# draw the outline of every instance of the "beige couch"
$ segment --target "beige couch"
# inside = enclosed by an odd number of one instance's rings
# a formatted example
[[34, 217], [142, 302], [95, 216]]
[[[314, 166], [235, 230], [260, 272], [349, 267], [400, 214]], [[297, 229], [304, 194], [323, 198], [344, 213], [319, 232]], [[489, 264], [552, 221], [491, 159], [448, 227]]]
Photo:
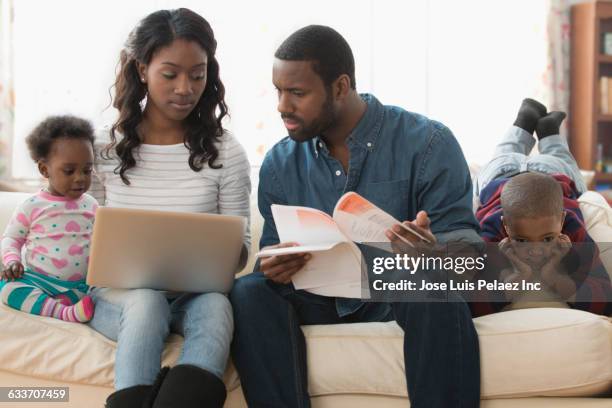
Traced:
[[[563, 308], [537, 308], [508, 311], [474, 319], [480, 340], [482, 369], [482, 408], [527, 407], [612, 407], [612, 319]], [[70, 403], [56, 403], [53, 407], [99, 407], [112, 390], [115, 344], [86, 326], [21, 313], [2, 305], [0, 309], [0, 386], [70, 386]], [[308, 350], [309, 386], [314, 407], [408, 407], [402, 355], [402, 332], [395, 322], [304, 327]], [[596, 193], [587, 193], [582, 198], [581, 207], [587, 219], [589, 232], [600, 242], [612, 242], [612, 211]], [[225, 380], [229, 392], [226, 407], [245, 407], [237, 375], [230, 363]], [[0, 228], [2, 232], [14, 207], [24, 199], [24, 195], [17, 193], [0, 193]], [[177, 358], [181, 345], [181, 337], [172, 335], [168, 341], [163, 361], [170, 364]], [[253, 224], [255, 242], [261, 227], [261, 218], [254, 213]], [[604, 262], [612, 268], [612, 251], [603, 252]], [[16, 407], [41, 407], [41, 404], [15, 403]], [[0, 408], [12, 404], [0, 403]]]

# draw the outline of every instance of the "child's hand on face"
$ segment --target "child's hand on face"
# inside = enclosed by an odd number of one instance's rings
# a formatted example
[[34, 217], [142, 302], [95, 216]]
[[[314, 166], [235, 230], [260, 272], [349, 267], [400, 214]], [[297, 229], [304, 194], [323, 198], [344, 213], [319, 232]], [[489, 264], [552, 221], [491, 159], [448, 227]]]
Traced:
[[560, 234], [555, 242], [549, 259], [541, 269], [541, 274], [542, 280], [550, 286], [554, 286], [553, 283], [556, 278], [561, 274], [559, 268], [560, 263], [570, 250], [572, 246], [570, 238], [565, 234]]
[[6, 267], [2, 272], [2, 279], [7, 281], [17, 279], [22, 277], [24, 272], [24, 268], [21, 262], [15, 261], [9, 263]]
[[558, 238], [557, 241], [557, 245], [553, 251], [553, 256], [559, 256], [559, 259], [562, 259], [569, 251], [572, 247], [572, 243], [570, 237], [565, 234], [560, 233]]
[[523, 280], [530, 281], [533, 275], [533, 271], [530, 265], [524, 261], [518, 256], [513, 244], [509, 237], [505, 238], [499, 242], [498, 247], [501, 252], [505, 255], [515, 268], [518, 275], [511, 278], [514, 280]]

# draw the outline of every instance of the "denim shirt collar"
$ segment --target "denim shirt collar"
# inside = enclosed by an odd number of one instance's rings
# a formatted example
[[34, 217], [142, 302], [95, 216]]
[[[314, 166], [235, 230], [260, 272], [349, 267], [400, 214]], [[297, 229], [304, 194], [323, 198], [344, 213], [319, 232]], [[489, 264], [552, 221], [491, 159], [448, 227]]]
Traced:
[[[350, 134], [347, 139], [349, 145], [354, 143], [371, 151], [375, 148], [377, 139], [381, 129], [384, 113], [383, 105], [379, 102], [377, 98], [370, 94], [360, 94], [361, 98], [366, 102], [367, 106], [364, 114]], [[327, 148], [325, 142], [320, 136], [316, 136], [312, 140], [314, 151], [317, 158], [321, 149], [327, 152]]]

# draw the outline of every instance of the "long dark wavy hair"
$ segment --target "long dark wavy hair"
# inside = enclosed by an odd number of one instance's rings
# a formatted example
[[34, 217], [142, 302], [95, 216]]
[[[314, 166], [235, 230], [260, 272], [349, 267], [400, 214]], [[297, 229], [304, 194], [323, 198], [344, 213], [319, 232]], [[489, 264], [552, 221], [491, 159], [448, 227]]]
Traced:
[[[141, 82], [137, 64], [149, 64], [154, 54], [158, 49], [168, 46], [177, 38], [195, 42], [200, 45], [208, 57], [206, 86], [199, 101], [185, 120], [185, 146], [190, 150], [189, 165], [192, 170], [200, 171], [207, 162], [209, 167], [217, 169], [223, 166], [214, 163], [219, 154], [215, 144], [223, 134], [222, 120], [229, 112], [224, 100], [225, 90], [219, 76], [219, 64], [215, 57], [217, 44], [211, 26], [202, 16], [186, 8], [173, 10], [161, 10], [153, 13], [142, 19], [129, 35], [124, 48], [121, 52], [119, 64], [120, 68], [115, 81], [115, 97], [112, 105], [119, 111], [119, 117], [111, 128], [110, 135], [111, 141], [104, 151], [105, 157], [110, 157], [110, 153], [113, 148], [121, 162], [115, 170], [126, 185], [130, 184], [125, 172], [135, 166], [134, 150], [142, 143], [136, 129], [143, 119], [141, 104], [147, 93], [146, 84]], [[115, 132], [120, 132], [123, 137], [118, 141]]]

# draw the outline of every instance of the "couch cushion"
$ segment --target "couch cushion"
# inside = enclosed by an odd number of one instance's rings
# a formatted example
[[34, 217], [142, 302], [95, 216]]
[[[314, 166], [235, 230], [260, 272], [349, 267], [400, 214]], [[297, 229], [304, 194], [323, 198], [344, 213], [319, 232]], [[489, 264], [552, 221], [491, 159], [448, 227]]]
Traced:
[[592, 396], [612, 389], [612, 319], [577, 310], [550, 308], [546, 309], [525, 309], [485, 316], [475, 320], [481, 346], [482, 393], [486, 398], [533, 396]]
[[[65, 322], [58, 319], [36, 316], [14, 310], [0, 302], [0, 353], [1, 369], [23, 375], [53, 380], [112, 387], [114, 376], [114, 362], [116, 343], [83, 324]], [[162, 365], [173, 365], [179, 357], [183, 341], [182, 337], [173, 334], [168, 337], [162, 359]], [[238, 377], [230, 363], [225, 378], [226, 385], [230, 390], [239, 386]]]
[[[475, 319], [481, 347], [482, 375], [482, 392], [484, 398], [522, 396], [589, 396], [612, 387], [612, 323], [610, 319], [579, 311], [558, 309], [533, 309], [505, 312]], [[303, 326], [307, 341], [310, 389], [311, 395], [358, 393], [406, 396], [402, 353], [403, 333], [395, 323], [379, 323], [311, 326]], [[35, 377], [96, 385], [112, 386], [115, 343], [83, 325], [35, 316], [12, 310], [2, 304], [0, 308], [0, 359], [4, 370]], [[172, 364], [178, 356], [182, 342], [179, 336], [170, 336], [164, 355], [164, 364]], [[239, 386], [236, 374], [230, 364], [224, 381], [230, 390]]]
[[589, 191], [580, 196], [578, 201], [585, 220], [586, 227], [589, 234], [598, 245], [600, 250], [600, 257], [612, 279], [612, 210], [606, 200], [600, 193]]
[[[612, 320], [581, 311], [551, 308], [510, 311], [474, 319], [480, 342], [482, 375], [482, 398], [542, 396], [590, 396], [612, 389]], [[395, 323], [368, 323], [339, 326], [308, 326], [303, 328], [307, 338], [309, 375], [311, 395], [320, 395], [342, 393], [361, 393], [406, 396], [402, 351], [403, 333]]]

